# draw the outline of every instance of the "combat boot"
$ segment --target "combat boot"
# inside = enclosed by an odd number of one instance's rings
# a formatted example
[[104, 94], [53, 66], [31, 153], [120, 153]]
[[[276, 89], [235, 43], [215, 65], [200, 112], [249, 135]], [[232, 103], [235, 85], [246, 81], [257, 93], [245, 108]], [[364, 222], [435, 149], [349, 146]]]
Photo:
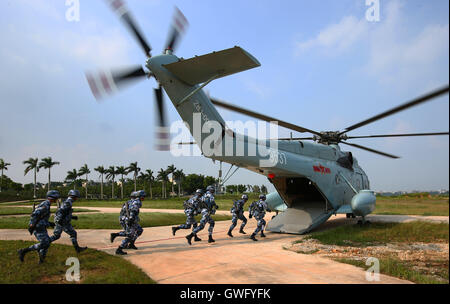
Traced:
[[262, 230], [261, 233], [261, 237], [266, 237], [266, 236]]
[[227, 234], [229, 237], [233, 237], [232, 232], [231, 234], [232, 230], [230, 229]]
[[208, 243], [211, 243], [216, 241], [212, 238], [212, 235], [209, 235]]
[[120, 234], [118, 233], [111, 233], [110, 235], [110, 239], [111, 243], [114, 242], [115, 238]]
[[19, 249], [18, 252], [20, 261], [22, 262], [24, 261], [24, 257], [26, 253], [30, 251], [30, 249], [28, 248], [22, 248], [24, 249]]
[[39, 253], [39, 264], [40, 264], [44, 263], [45, 259], [45, 257], [46, 255], [40, 252]]
[[188, 235], [187, 234], [186, 238], [188, 242], [189, 245], [191, 245], [191, 241], [194, 236], [194, 233], [192, 233]]
[[80, 253], [86, 250], [88, 248], [86, 247], [81, 247], [77, 245], [75, 246], [74, 247], [77, 253]]
[[246, 232], [244, 232], [243, 228], [240, 228], [239, 233], [244, 234], [246, 234]]
[[127, 248], [130, 249], [138, 250], [136, 249], [139, 249], [135, 246], [134, 242], [131, 242]]
[[175, 235], [177, 230], [179, 230], [179, 228], [177, 227], [172, 227], [172, 232], [174, 237]]
[[251, 239], [254, 241], [259, 241], [255, 238], [256, 234], [254, 233], [253, 233], [250, 238]]
[[115, 254], [120, 255], [125, 255], [128, 254], [121, 249], [123, 248], [119, 246], [116, 251]]
[[195, 233], [194, 237], [194, 241], [197, 242], [202, 241], [202, 239], [200, 239]]

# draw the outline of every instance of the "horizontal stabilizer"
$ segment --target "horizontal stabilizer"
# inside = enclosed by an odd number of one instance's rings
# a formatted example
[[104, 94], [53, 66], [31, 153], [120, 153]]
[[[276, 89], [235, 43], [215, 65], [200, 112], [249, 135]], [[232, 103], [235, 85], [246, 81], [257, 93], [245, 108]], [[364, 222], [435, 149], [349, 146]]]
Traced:
[[232, 48], [199, 56], [165, 65], [163, 66], [167, 69], [182, 81], [190, 85], [200, 84], [214, 78], [212, 77], [219, 78], [260, 66], [260, 62], [251, 55], [240, 47], [236, 46]]

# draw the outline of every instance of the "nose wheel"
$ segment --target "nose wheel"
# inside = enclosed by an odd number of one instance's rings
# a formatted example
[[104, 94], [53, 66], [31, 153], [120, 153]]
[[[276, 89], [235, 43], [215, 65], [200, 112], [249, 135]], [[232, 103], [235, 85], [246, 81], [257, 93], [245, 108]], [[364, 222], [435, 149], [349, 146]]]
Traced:
[[361, 220], [358, 220], [357, 225], [361, 227], [365, 226], [369, 226], [371, 223], [370, 221], [366, 220], [364, 216], [363, 217], [362, 215]]

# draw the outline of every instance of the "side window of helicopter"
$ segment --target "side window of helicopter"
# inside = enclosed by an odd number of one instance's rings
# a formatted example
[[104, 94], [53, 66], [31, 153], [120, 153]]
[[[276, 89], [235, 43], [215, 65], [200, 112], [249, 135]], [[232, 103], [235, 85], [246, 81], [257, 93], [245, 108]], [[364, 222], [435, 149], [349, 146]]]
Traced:
[[353, 170], [353, 158], [351, 152], [348, 152], [347, 155], [344, 156], [339, 158], [337, 161], [337, 163], [341, 166], [350, 170]]

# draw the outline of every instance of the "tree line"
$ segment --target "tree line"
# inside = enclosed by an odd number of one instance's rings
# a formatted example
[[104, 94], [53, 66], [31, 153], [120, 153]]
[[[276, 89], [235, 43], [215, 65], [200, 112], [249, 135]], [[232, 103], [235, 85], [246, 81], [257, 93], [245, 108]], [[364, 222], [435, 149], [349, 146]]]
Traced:
[[[3, 174], [11, 164], [0, 158], [0, 169], [1, 173], [0, 190], [11, 190], [24, 197], [28, 192], [32, 191], [33, 198], [43, 197], [50, 188], [60, 190], [62, 194], [71, 189], [80, 189], [85, 198], [107, 199], [124, 198], [132, 191], [143, 189], [148, 192], [148, 197], [168, 198], [168, 190], [170, 196], [180, 196], [193, 193], [198, 187], [203, 189], [212, 184], [217, 187], [218, 179], [211, 176], [206, 176], [195, 174], [185, 174], [182, 169], [177, 169], [173, 164], [156, 172], [149, 169], [141, 170], [136, 162], [131, 163], [127, 166], [99, 166], [93, 169], [98, 173], [99, 183], [88, 179], [92, 171], [86, 163], [78, 169], [68, 170], [64, 182], [51, 182], [51, 169], [60, 162], [55, 161], [50, 157], [40, 159], [32, 157], [22, 162], [26, 166], [24, 170], [24, 176], [33, 171], [34, 183], [24, 185], [16, 183]], [[227, 193], [260, 192], [267, 193], [267, 187], [263, 186], [251, 185], [229, 185], [224, 189]], [[42, 169], [48, 170], [48, 180], [47, 185], [37, 182], [37, 173]], [[132, 173], [132, 178], [128, 177]]]

